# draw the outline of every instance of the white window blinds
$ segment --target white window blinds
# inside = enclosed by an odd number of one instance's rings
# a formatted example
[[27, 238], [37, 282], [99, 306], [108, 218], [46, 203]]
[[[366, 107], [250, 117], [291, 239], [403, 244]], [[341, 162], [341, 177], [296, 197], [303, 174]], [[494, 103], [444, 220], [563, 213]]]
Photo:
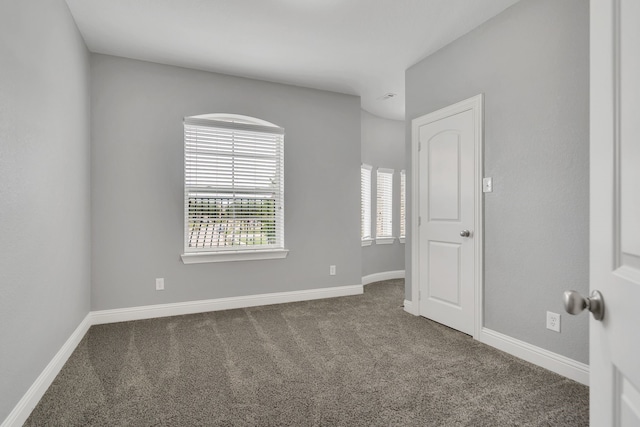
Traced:
[[370, 165], [362, 164], [361, 167], [361, 240], [371, 239], [372, 222], [371, 185], [371, 180], [372, 168]]
[[400, 234], [399, 238], [406, 238], [406, 213], [405, 215], [406, 209], [406, 175], [405, 170], [402, 170], [400, 176]]
[[284, 133], [282, 128], [261, 124], [215, 120], [187, 116], [184, 121], [185, 161], [185, 252], [208, 252], [228, 250], [251, 250], [284, 248], [284, 195], [283, 191]]
[[376, 238], [387, 238], [392, 237], [392, 202], [393, 196], [392, 192], [393, 184], [393, 169], [387, 169], [379, 168], [377, 171], [377, 213]]

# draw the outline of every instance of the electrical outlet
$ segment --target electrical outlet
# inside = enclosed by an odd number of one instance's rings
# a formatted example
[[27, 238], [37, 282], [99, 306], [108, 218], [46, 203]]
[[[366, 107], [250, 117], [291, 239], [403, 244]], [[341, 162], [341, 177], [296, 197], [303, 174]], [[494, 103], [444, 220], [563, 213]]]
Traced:
[[157, 291], [162, 290], [164, 290], [164, 278], [156, 278], [156, 289]]
[[546, 325], [547, 329], [557, 332], [560, 332], [560, 326], [561, 318], [560, 314], [555, 313], [547, 311], [547, 318]]
[[334, 265], [330, 265], [330, 273], [328, 274], [332, 275], [336, 275], [336, 266]]

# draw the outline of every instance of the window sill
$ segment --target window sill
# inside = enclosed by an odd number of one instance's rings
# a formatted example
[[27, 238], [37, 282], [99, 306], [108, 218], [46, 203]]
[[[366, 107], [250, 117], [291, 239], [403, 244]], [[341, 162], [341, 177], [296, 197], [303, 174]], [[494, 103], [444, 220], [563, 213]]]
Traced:
[[287, 249], [277, 249], [273, 250], [236, 251], [206, 252], [185, 253], [181, 255], [182, 260], [184, 264], [206, 263], [240, 261], [274, 259], [281, 259], [287, 257], [289, 250]]
[[399, 242], [403, 244], [405, 243], [405, 239], [404, 237], [400, 237], [399, 240]]
[[373, 241], [372, 239], [365, 239], [361, 240], [361, 246], [363, 247], [367, 246], [371, 246]]
[[376, 244], [393, 244], [395, 240], [395, 238], [393, 237], [385, 237], [383, 238], [376, 238]]

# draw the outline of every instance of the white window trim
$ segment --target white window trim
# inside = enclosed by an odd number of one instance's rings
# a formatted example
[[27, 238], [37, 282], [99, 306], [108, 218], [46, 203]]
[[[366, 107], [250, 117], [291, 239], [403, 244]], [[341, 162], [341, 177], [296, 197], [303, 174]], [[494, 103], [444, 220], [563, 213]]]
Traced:
[[[362, 238], [361, 237], [362, 246], [370, 246], [373, 240], [373, 219], [372, 221], [373, 213], [373, 199], [372, 195], [373, 191], [372, 178], [372, 173], [373, 167], [370, 165], [362, 163], [361, 166], [361, 174], [362, 176], [362, 169], [368, 170], [369, 174], [369, 195], [368, 193], [369, 209], [368, 214], [369, 220], [368, 222], [369, 226], [368, 235]], [[361, 176], [361, 203], [362, 205], [362, 178]], [[361, 232], [364, 225], [361, 223]]]
[[[284, 246], [284, 196], [283, 185], [281, 185], [279, 197], [280, 205], [278, 238], [280, 246], [257, 249], [227, 249], [206, 251], [189, 251], [187, 245], [186, 202], [186, 186], [185, 189], [185, 242], [181, 258], [184, 264], [223, 262], [254, 260], [281, 259], [286, 257], [289, 251]], [[230, 114], [221, 114], [215, 113], [196, 116], [185, 117], [185, 122], [194, 125], [202, 124], [207, 125], [216, 124], [221, 127], [271, 133], [284, 135], [284, 129], [264, 120], [246, 116]], [[280, 182], [283, 183], [283, 166], [280, 165]]]
[[376, 244], [380, 244], [384, 245], [387, 244], [393, 244], [395, 241], [395, 237], [382, 237], [380, 238], [376, 238]]
[[272, 250], [250, 250], [236, 251], [206, 252], [184, 253], [181, 256], [182, 260], [184, 264], [210, 263], [217, 262], [246, 261], [251, 260], [281, 259], [287, 257], [289, 250], [287, 249], [276, 249]]
[[406, 240], [404, 237], [400, 237], [399, 240], [400, 243], [404, 244]]

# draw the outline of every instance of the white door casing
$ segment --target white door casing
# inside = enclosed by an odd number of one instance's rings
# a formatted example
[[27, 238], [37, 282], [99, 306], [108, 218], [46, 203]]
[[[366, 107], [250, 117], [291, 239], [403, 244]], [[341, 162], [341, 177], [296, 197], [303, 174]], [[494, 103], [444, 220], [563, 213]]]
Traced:
[[597, 321], [590, 317], [590, 424], [594, 426], [640, 426], [640, 297], [640, 2], [636, 0], [592, 0], [590, 4], [591, 25], [590, 58], [590, 289], [601, 291], [604, 301], [604, 320]]
[[[412, 125], [413, 172], [412, 176], [413, 188], [412, 291], [413, 301], [418, 301], [416, 313], [471, 335], [477, 338], [481, 326], [482, 240], [481, 218], [482, 144], [482, 94], [413, 120]], [[470, 236], [465, 238], [459, 234], [464, 230], [469, 230]]]

